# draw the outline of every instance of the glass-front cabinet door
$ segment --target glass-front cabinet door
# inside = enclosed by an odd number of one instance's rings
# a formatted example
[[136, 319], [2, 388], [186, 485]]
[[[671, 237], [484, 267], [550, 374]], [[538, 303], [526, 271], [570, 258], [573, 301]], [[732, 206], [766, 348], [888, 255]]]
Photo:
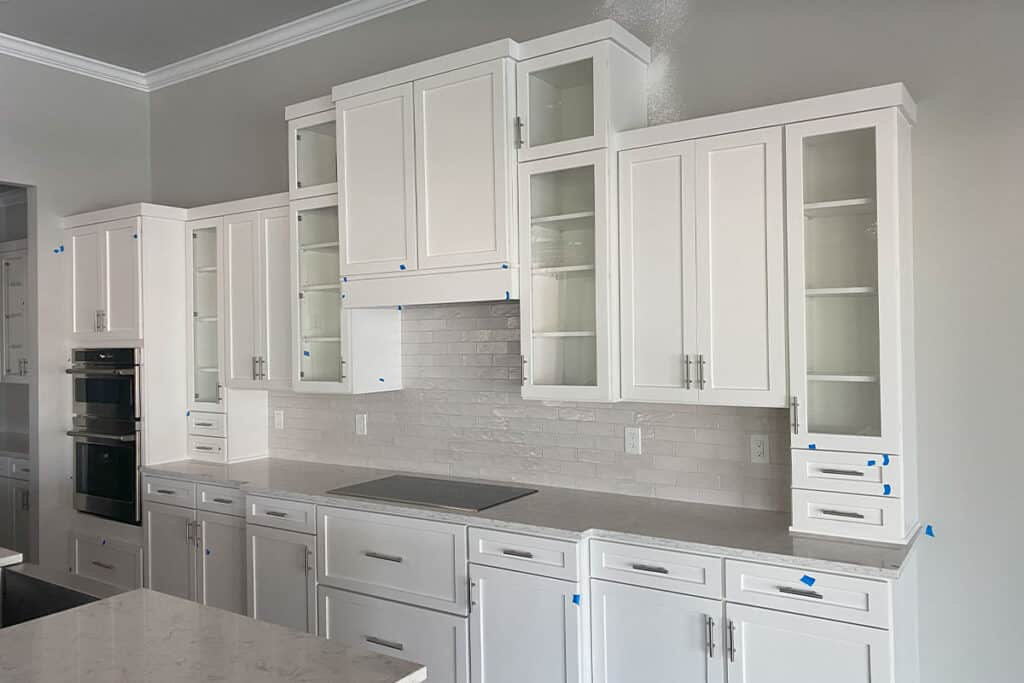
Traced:
[[296, 199], [337, 194], [337, 151], [335, 114], [334, 109], [293, 120], [289, 123], [289, 137], [290, 197]]
[[791, 426], [793, 447], [895, 453], [900, 451], [901, 361], [901, 293], [909, 288], [900, 284], [901, 257], [909, 258], [909, 240], [900, 244], [900, 136], [905, 134], [897, 111], [884, 110], [807, 122], [786, 127], [787, 168], [791, 385]]
[[532, 162], [520, 166], [520, 193], [521, 307], [524, 398], [610, 401], [617, 374], [611, 361], [613, 299], [616, 290], [610, 284], [616, 273], [609, 242], [608, 209], [608, 155], [603, 150]]
[[27, 308], [26, 302], [27, 296], [27, 253], [22, 251], [4, 254], [2, 259], [3, 333], [3, 381], [14, 383], [27, 383], [29, 379], [29, 370]]
[[188, 284], [191, 306], [188, 389], [192, 408], [201, 411], [223, 411], [225, 407], [223, 396], [223, 369], [220, 358], [223, 341], [223, 322], [221, 301], [222, 283], [220, 266], [222, 220], [218, 218], [207, 221], [198, 221], [189, 224], [189, 275]]

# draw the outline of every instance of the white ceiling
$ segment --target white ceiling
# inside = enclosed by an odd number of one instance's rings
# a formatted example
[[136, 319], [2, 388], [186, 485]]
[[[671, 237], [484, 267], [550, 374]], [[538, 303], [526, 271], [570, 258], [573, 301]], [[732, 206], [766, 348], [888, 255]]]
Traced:
[[343, 3], [338, 0], [0, 0], [0, 32], [139, 72], [147, 72]]

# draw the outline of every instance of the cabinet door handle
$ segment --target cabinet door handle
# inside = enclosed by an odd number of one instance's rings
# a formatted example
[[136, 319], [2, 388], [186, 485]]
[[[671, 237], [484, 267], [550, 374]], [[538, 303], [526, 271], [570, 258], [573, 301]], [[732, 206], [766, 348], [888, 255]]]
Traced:
[[364, 636], [364, 641], [368, 643], [398, 651], [403, 651], [405, 646], [401, 643], [386, 640], [372, 636]]
[[857, 470], [849, 470], [826, 468], [822, 468], [819, 473], [823, 474], [849, 476], [864, 477], [864, 472]]
[[794, 436], [799, 434], [799, 404], [797, 396], [793, 396], [790, 403], [791, 417], [791, 423]]
[[817, 599], [823, 599], [823, 595], [815, 591], [784, 586], [778, 586], [777, 589], [779, 592], [784, 594]]
[[523, 146], [524, 140], [524, 136], [525, 124], [520, 116], [515, 116], [513, 127], [514, 129], [514, 148], [519, 149]]
[[113, 565], [98, 561], [94, 560], [90, 562], [93, 565], [100, 568], [111, 571], [115, 569]]
[[692, 389], [691, 370], [692, 361], [690, 355], [691, 354], [684, 354], [683, 359], [683, 364], [684, 376], [683, 381], [685, 389]]
[[314, 567], [312, 565], [312, 558], [313, 552], [311, 548], [306, 548], [304, 557], [305, 573], [307, 577], [314, 571]]
[[524, 355], [521, 355], [521, 386], [525, 386], [527, 382], [526, 367], [528, 362]]
[[395, 563], [402, 563], [405, 559], [400, 556], [384, 554], [371, 551], [365, 551], [364, 555], [369, 558]]
[[198, 427], [213, 427], [215, 423], [209, 422], [197, 422], [194, 424]]
[[212, 447], [208, 446], [197, 445], [193, 448], [198, 451], [211, 451], [215, 450]]
[[169, 495], [173, 495], [177, 494], [175, 490], [165, 489], [156, 489], [156, 492], [160, 494]]
[[193, 531], [192, 520], [187, 520], [186, 523], [186, 537], [185, 542], [190, 545], [193, 541]]
[[30, 508], [30, 502], [29, 495], [30, 495], [28, 490], [24, 490], [22, 493], [22, 509], [27, 512]]
[[217, 402], [220, 403], [223, 401], [223, 385], [219, 383], [216, 385], [217, 397]]
[[860, 513], [827, 509], [823, 509], [819, 512], [824, 515], [855, 519], [864, 519], [866, 516]]
[[273, 510], [267, 510], [264, 514], [271, 517], [280, 518], [285, 518], [289, 515], [285, 512]]
[[233, 500], [232, 499], [216, 497], [217, 498], [212, 498], [213, 502], [224, 504], [232, 504]]
[[711, 616], [705, 615], [705, 624], [707, 648], [707, 655], [709, 659], [713, 659], [715, 651], [714, 634], [714, 628], [715, 622]]
[[701, 391], [706, 388], [705, 373], [705, 367], [706, 363], [703, 354], [697, 354], [698, 387]]
[[666, 575], [670, 573], [667, 568], [651, 565], [639, 563], [635, 563], [631, 565], [634, 570]]
[[516, 550], [512, 549], [502, 549], [502, 554], [513, 557], [525, 559], [533, 559], [534, 556], [532, 552]]
[[198, 520], [192, 523], [194, 526], [194, 537], [196, 548], [201, 547], [202, 534], [201, 533], [201, 524]]
[[735, 646], [735, 629], [733, 621], [729, 619], [727, 629], [727, 650], [730, 663], [731, 662], [735, 662], [736, 647]]
[[251, 360], [252, 367], [251, 368], [251, 375], [253, 380], [258, 379], [257, 364], [257, 357], [252, 355]]

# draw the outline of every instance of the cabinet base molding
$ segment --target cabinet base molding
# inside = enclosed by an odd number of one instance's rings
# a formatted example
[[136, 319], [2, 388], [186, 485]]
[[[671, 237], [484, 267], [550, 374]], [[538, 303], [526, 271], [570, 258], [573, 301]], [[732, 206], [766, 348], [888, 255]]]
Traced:
[[349, 308], [369, 308], [376, 307], [513, 300], [519, 300], [519, 268], [506, 264], [496, 264], [485, 269], [422, 272], [380, 277], [350, 277], [343, 285], [346, 303]]

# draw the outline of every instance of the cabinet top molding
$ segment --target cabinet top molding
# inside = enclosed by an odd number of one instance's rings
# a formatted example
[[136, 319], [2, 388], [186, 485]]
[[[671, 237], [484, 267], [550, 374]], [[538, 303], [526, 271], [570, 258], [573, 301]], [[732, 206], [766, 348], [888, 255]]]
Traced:
[[129, 218], [140, 217], [149, 217], [183, 221], [188, 219], [188, 213], [186, 209], [162, 205], [146, 203], [134, 203], [65, 217], [62, 221], [63, 229], [69, 229]]
[[289, 206], [289, 196], [287, 192], [279, 193], [224, 202], [187, 209], [187, 217], [188, 221], [200, 220], [256, 211]]
[[707, 137], [723, 134], [787, 124], [897, 106], [911, 124], [916, 122], [916, 104], [902, 81], [878, 86], [778, 104], [707, 116], [622, 132], [617, 135], [618, 149], [623, 150]]
[[456, 52], [334, 86], [331, 96], [324, 96], [288, 106], [285, 111], [286, 121], [333, 109], [334, 102], [354, 96], [496, 59], [507, 58], [519, 61], [591, 43], [607, 40], [613, 42], [646, 64], [651, 62], [651, 48], [610, 19], [597, 22], [519, 43], [509, 38], [501, 39]]

